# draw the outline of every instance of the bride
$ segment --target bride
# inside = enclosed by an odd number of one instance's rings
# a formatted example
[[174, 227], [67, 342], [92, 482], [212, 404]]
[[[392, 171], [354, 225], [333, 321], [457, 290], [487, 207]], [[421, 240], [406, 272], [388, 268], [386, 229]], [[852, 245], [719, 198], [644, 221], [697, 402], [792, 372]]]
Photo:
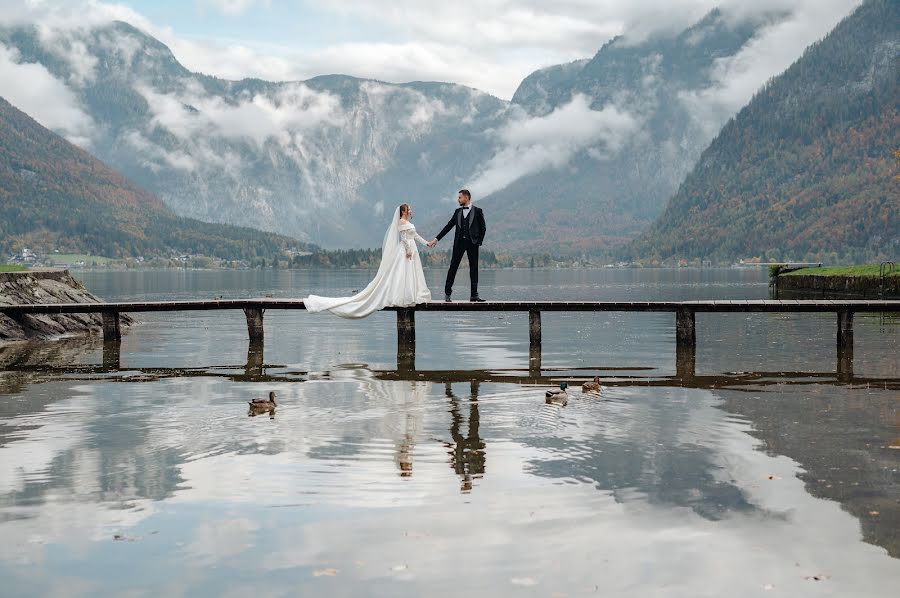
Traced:
[[431, 294], [426, 284], [416, 242], [427, 245], [427, 241], [417, 234], [415, 227], [410, 221], [413, 213], [411, 207], [404, 203], [395, 210], [383, 241], [381, 263], [373, 280], [359, 293], [351, 297], [330, 298], [311, 295], [304, 299], [306, 310], [312, 313], [327, 311], [344, 318], [362, 318], [385, 307], [407, 307], [430, 301]]

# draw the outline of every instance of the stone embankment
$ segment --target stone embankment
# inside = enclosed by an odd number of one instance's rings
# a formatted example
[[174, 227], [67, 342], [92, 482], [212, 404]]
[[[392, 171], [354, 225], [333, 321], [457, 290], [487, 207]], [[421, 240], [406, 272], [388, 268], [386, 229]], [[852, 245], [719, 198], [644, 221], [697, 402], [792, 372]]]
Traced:
[[[92, 294], [65, 270], [53, 269], [45, 269], [22, 272], [0, 273], [0, 304], [87, 303], [101, 302], [102, 299]], [[71, 314], [49, 315], [41, 314], [12, 317], [0, 314], [0, 344], [35, 339], [52, 339], [76, 335], [102, 334], [102, 322], [100, 314]], [[132, 319], [123, 314], [119, 325], [126, 326], [134, 323]]]
[[879, 277], [868, 276], [864, 277], [833, 275], [818, 276], [814, 275], [779, 275], [775, 281], [775, 285], [778, 292], [795, 293], [799, 295], [807, 295], [811, 298], [826, 297], [855, 297], [869, 299], [887, 299], [900, 297], [900, 277], [896, 276], [886, 277], [883, 282]]

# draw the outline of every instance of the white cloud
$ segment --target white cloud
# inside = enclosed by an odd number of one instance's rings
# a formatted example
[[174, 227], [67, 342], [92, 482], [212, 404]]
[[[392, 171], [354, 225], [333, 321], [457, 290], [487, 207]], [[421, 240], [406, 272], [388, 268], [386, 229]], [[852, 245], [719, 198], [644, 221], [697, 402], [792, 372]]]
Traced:
[[[522, 78], [537, 68], [591, 56], [608, 40], [621, 33], [636, 41], [658, 31], [679, 32], [719, 5], [733, 21], [777, 10], [793, 11], [795, 35], [774, 36], [766, 49], [777, 58], [774, 63], [760, 56], [768, 64], [781, 64], [795, 59], [803, 45], [823, 35], [823, 24], [836, 22], [832, 15], [847, 15], [860, 0], [762, 0], [751, 4], [738, 0], [566, 0], [550, 3], [540, 0], [399, 0], [389, 3], [378, 0], [308, 0], [298, 11], [342, 17], [362, 28], [381, 31], [382, 40], [355, 32], [317, 47], [275, 46], [262, 40], [227, 41], [186, 39], [164, 24], [155, 24], [126, 6], [93, 0], [71, 2], [11, 0], [0, 21], [40, 22], [45, 29], [85, 28], [115, 19], [126, 21], [161, 40], [188, 69], [231, 79], [254, 77], [270, 80], [302, 80], [316, 75], [338, 73], [393, 82], [416, 80], [439, 80], [465, 84], [509, 99]], [[243, 14], [270, 4], [252, 0], [199, 0], [201, 5], [229, 14]]]
[[269, 7], [271, 3], [270, 0], [199, 0], [198, 4], [201, 8], [208, 7], [230, 16], [236, 16], [244, 14], [252, 8], [259, 6], [262, 7]]
[[232, 105], [220, 97], [203, 94], [188, 86], [188, 93], [176, 94], [165, 94], [157, 92], [148, 86], [138, 86], [137, 89], [149, 103], [154, 126], [160, 126], [181, 139], [188, 140], [200, 136], [250, 140], [261, 148], [269, 139], [274, 139], [287, 146], [301, 138], [303, 132], [319, 125], [339, 126], [341, 122], [340, 105], [339, 99], [329, 94], [314, 91], [302, 84], [288, 84], [281, 88], [275, 96], [251, 95]]
[[17, 50], [0, 44], [0, 95], [44, 126], [61, 134], [70, 141], [83, 147], [90, 146], [89, 138], [93, 124], [92, 120], [82, 109], [75, 95], [65, 83], [56, 78], [42, 65], [34, 63], [22, 63]]
[[485, 196], [503, 188], [521, 177], [550, 168], [563, 168], [580, 150], [592, 148], [591, 156], [598, 159], [607, 158], [618, 151], [628, 135], [640, 125], [634, 116], [611, 105], [607, 105], [601, 110], [591, 110], [589, 98], [577, 94], [570, 103], [558, 108], [546, 116], [530, 118], [520, 113], [495, 134], [501, 147], [469, 185], [480, 196]]

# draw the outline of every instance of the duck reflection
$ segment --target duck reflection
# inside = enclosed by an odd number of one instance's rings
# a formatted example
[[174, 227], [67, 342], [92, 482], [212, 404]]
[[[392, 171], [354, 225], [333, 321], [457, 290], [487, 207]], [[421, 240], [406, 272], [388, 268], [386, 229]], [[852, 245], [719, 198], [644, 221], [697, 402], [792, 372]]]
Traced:
[[471, 381], [470, 386], [469, 405], [466, 436], [462, 433], [464, 418], [462, 414], [461, 399], [454, 394], [452, 384], [448, 382], [445, 385], [445, 394], [450, 403], [451, 426], [450, 433], [453, 443], [445, 444], [449, 451], [451, 467], [460, 478], [460, 491], [464, 493], [470, 492], [473, 487], [473, 479], [482, 477], [485, 472], [485, 463], [486, 459], [485, 450], [486, 446], [479, 434], [479, 427], [480, 423], [478, 399], [480, 385], [479, 381]]

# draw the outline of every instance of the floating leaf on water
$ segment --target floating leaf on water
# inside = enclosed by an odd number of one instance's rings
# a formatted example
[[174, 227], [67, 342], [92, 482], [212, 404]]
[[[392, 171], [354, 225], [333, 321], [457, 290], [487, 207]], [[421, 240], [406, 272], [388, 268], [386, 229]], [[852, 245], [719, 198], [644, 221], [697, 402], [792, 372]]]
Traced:
[[773, 475], [769, 475], [768, 478], [770, 480], [777, 480], [781, 479], [780, 476], [779, 476], [772, 474]]
[[805, 576], [804, 579], [808, 580], [817, 581], [821, 581], [826, 580], [831, 578], [831, 574], [815, 574], [817, 575]]
[[318, 569], [313, 572], [313, 576], [316, 577], [328, 576], [331, 577], [338, 575], [339, 570], [332, 568], [326, 568], [324, 569]]

